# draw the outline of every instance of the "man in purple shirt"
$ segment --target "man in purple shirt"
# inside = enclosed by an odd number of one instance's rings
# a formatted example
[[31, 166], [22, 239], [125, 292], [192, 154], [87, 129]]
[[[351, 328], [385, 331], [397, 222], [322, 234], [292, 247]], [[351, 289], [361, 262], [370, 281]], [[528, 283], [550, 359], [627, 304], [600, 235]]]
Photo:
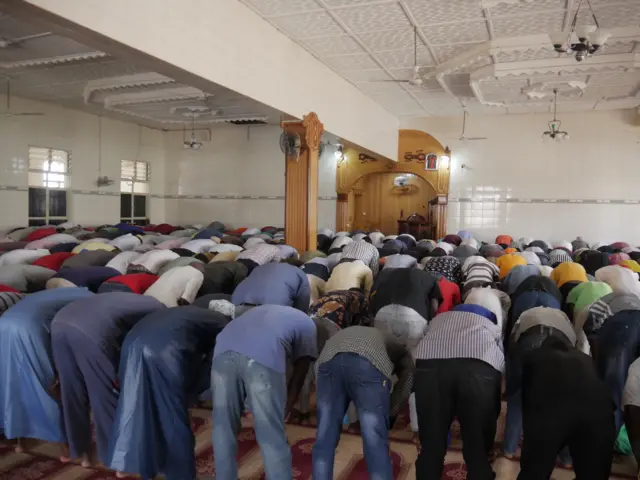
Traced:
[[232, 303], [236, 305], [276, 305], [291, 306], [307, 313], [310, 302], [310, 286], [306, 275], [301, 269], [286, 263], [272, 263], [256, 267], [248, 277], [239, 284], [232, 295]]
[[[284, 421], [298, 398], [311, 362], [317, 357], [317, 334], [315, 322], [304, 313], [288, 306], [272, 305], [263, 305], [252, 309], [230, 322], [217, 337], [211, 373], [211, 386], [213, 394], [213, 436], [214, 458], [217, 477], [224, 480], [238, 478], [238, 468], [236, 460], [238, 432], [242, 413], [246, 402], [253, 416], [257, 440], [261, 450], [267, 480], [292, 480], [291, 454], [285, 433]], [[287, 385], [287, 363], [293, 363], [293, 372]]]

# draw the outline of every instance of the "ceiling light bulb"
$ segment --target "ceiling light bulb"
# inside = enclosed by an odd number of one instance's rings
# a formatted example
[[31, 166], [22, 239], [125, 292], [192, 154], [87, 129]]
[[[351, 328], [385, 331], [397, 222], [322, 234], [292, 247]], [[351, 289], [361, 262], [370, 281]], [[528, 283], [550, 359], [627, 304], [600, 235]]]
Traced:
[[559, 33], [549, 34], [550, 41], [554, 47], [555, 48], [560, 48], [565, 45], [568, 36], [566, 33], [562, 32], [557, 32]]
[[448, 155], [444, 155], [440, 157], [442, 167], [444, 168], [448, 168], [450, 160], [450, 158]]
[[594, 47], [601, 47], [610, 37], [612, 34], [601, 28], [597, 28], [589, 37], [590, 42], [592, 43]]
[[580, 25], [582, 26], [577, 26], [575, 29], [576, 34], [581, 41], [582, 41], [588, 38], [591, 33], [595, 31], [597, 27], [594, 25]]

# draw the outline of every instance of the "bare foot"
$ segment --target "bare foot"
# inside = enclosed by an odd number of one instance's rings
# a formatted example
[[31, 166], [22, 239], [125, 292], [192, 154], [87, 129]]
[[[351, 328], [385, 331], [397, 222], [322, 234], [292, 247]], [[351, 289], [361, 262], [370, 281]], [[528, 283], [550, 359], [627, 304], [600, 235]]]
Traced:
[[81, 466], [84, 468], [90, 468], [92, 465], [89, 459], [87, 458], [83, 458], [81, 462]]
[[16, 446], [14, 448], [15, 453], [22, 453], [24, 452], [24, 448], [20, 444], [16, 444]]
[[60, 462], [63, 463], [67, 463], [71, 462], [72, 459], [71, 458], [67, 456], [61, 455], [59, 458]]
[[503, 452], [503, 456], [508, 459], [512, 459], [514, 458], [514, 454], [504, 453]]
[[125, 473], [118, 471], [116, 471], [115, 474], [116, 477], [119, 478], [125, 478], [127, 475]]

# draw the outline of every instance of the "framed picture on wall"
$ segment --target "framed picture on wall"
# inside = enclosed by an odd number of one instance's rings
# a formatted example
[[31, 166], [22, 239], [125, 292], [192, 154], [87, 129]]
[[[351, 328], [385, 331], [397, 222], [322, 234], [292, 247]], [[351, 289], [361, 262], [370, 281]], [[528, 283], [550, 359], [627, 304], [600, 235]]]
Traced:
[[430, 153], [426, 155], [425, 168], [425, 170], [429, 171], [433, 171], [438, 170], [438, 156], [434, 153]]

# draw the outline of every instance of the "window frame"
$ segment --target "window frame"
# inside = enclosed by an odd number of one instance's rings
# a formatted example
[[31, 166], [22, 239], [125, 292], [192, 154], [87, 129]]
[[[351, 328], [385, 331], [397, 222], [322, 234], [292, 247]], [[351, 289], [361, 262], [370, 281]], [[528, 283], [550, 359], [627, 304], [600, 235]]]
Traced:
[[[30, 225], [34, 222], [42, 222], [46, 225], [52, 224], [52, 221], [58, 224], [68, 221], [69, 217], [68, 211], [69, 195], [71, 175], [71, 151], [58, 148], [35, 145], [28, 145], [27, 173], [28, 177], [27, 179], [28, 189], [41, 189], [45, 191], [45, 215], [36, 217], [28, 216], [28, 224]], [[51, 204], [50, 197], [50, 191], [65, 191], [65, 216], [60, 216], [50, 215], [50, 208]], [[31, 164], [32, 156], [32, 149], [38, 149], [47, 150], [47, 160], [49, 163], [49, 169], [32, 168]], [[51, 170], [51, 163], [53, 162], [54, 152], [64, 152], [66, 155], [66, 169], [62, 172]], [[48, 184], [50, 183], [61, 183], [46, 178], [51, 174], [64, 176], [64, 187], [54, 186]], [[29, 177], [31, 173], [41, 174], [45, 177], [43, 183], [36, 185], [32, 184]], [[28, 204], [28, 211], [30, 209]]]
[[[135, 160], [121, 160], [120, 177], [120, 192], [121, 200], [123, 194], [131, 195], [130, 206], [131, 216], [124, 216], [121, 208], [120, 211], [120, 222], [138, 225], [146, 225], [149, 223], [148, 206], [148, 201], [150, 193], [150, 184], [151, 166], [150, 162]], [[145, 209], [144, 216], [135, 216], [135, 196], [141, 197], [145, 197]], [[129, 162], [133, 164], [133, 176], [123, 176], [124, 162]], [[138, 175], [138, 164], [145, 164], [144, 179], [140, 179]], [[141, 184], [146, 185], [146, 193], [136, 193], [136, 184]], [[131, 191], [123, 190], [122, 185], [126, 182], [131, 183]]]

